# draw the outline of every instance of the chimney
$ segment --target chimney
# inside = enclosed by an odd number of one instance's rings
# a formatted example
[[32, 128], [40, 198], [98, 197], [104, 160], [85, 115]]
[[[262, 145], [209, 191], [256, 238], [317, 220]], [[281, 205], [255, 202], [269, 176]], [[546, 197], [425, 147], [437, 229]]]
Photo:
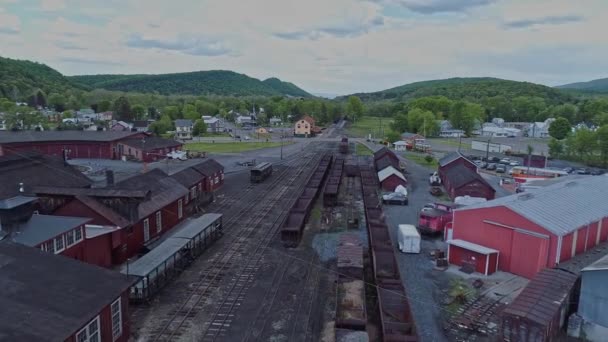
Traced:
[[105, 171], [106, 175], [106, 186], [110, 186], [114, 185], [114, 171], [109, 169]]

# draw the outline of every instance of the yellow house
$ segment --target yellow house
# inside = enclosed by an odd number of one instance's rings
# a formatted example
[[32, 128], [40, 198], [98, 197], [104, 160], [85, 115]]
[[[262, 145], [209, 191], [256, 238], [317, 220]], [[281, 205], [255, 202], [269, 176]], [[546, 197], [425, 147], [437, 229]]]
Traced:
[[313, 118], [309, 116], [304, 116], [302, 119], [298, 120], [295, 124], [294, 135], [298, 137], [309, 137], [313, 135], [315, 131], [314, 126], [315, 128], [315, 122]]

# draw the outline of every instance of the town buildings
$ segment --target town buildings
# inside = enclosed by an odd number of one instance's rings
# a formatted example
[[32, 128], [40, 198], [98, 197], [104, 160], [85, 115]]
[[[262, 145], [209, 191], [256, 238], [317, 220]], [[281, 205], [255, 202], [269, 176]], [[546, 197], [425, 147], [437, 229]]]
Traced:
[[177, 119], [179, 120], [175, 120], [175, 139], [185, 140], [189, 140], [192, 139], [193, 124], [192, 120], [184, 119]]
[[219, 118], [208, 116], [203, 116], [202, 118], [207, 127], [207, 132], [210, 133], [217, 133], [224, 132], [225, 130], [225, 125], [223, 120]]
[[498, 269], [528, 278], [533, 278], [541, 269], [555, 267], [577, 255], [587, 252], [599, 244], [608, 240], [608, 208], [605, 199], [608, 188], [608, 176], [590, 176], [571, 180], [564, 180], [532, 191], [499, 198], [482, 203], [470, 205], [454, 211], [452, 226], [447, 232], [447, 240], [461, 240], [469, 243], [468, 253], [453, 253], [454, 249], [451, 244], [448, 250], [448, 259], [451, 264], [461, 265], [467, 262], [477, 263], [481, 255], [476, 249], [486, 248], [498, 251]]
[[146, 136], [142, 138], [124, 139], [118, 142], [118, 147], [119, 155], [127, 158], [127, 159], [147, 162], [151, 162], [167, 158], [168, 153], [181, 150], [183, 145], [182, 143], [174, 140], [151, 136]]
[[306, 115], [299, 120], [294, 124], [294, 136], [299, 137], [310, 137], [314, 136], [317, 131], [315, 124], [315, 120], [311, 117]]
[[494, 199], [496, 190], [477, 172], [477, 166], [472, 162], [459, 153], [454, 152], [448, 154], [439, 160], [438, 174], [446, 191], [452, 199], [462, 196], [478, 197], [488, 199]]

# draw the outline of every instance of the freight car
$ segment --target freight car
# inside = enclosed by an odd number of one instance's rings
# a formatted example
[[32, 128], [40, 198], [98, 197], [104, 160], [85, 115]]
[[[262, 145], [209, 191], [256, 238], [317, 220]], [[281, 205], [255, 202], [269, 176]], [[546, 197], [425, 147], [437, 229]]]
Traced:
[[443, 232], [447, 224], [451, 222], [453, 218], [453, 210], [459, 206], [452, 203], [446, 203], [438, 202], [427, 206], [420, 211], [417, 228], [421, 231], [419, 232], [430, 235], [434, 234], [438, 234]]
[[264, 162], [257, 165], [253, 168], [250, 171], [250, 179], [252, 183], [259, 183], [263, 181], [267, 178], [272, 174], [273, 170], [272, 164], [267, 162]]
[[341, 140], [339, 147], [339, 152], [343, 154], [347, 154], [349, 150], [348, 145], [348, 139], [347, 137], [343, 137]]
[[341, 182], [344, 162], [344, 158], [336, 157], [331, 169], [329, 170], [330, 175], [325, 186], [323, 196], [323, 202], [325, 206], [337, 206], [338, 202], [339, 187]]
[[336, 320], [335, 325], [336, 329], [343, 329], [363, 331], [366, 330], [367, 320], [367, 315], [365, 303], [365, 287], [363, 271], [363, 250], [359, 238], [356, 234], [349, 233], [340, 235], [337, 251], [337, 263], [339, 275], [336, 290]]

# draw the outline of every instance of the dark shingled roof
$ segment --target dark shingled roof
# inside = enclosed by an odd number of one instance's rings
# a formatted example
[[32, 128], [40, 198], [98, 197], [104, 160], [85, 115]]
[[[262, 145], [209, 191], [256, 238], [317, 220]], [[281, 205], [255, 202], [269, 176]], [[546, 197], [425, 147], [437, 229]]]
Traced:
[[192, 168], [187, 168], [171, 175], [171, 177], [187, 188], [190, 188], [201, 181], [205, 176], [200, 173]]
[[129, 226], [130, 224], [129, 220], [128, 220], [112, 209], [103, 204], [95, 199], [87, 196], [76, 196], [75, 198], [82, 203], [102, 216], [116, 226], [122, 228]]
[[376, 170], [379, 171], [389, 166], [393, 166], [395, 169], [399, 169], [399, 163], [389, 156], [385, 155], [375, 161], [376, 165]]
[[578, 276], [565, 270], [547, 268], [542, 270], [538, 273], [515, 299], [511, 304], [507, 306], [503, 312], [503, 316], [510, 315], [520, 317], [534, 322], [542, 326], [548, 326], [552, 321], [555, 316], [559, 314], [560, 307], [565, 300], [577, 281]]
[[196, 170], [202, 174], [209, 177], [216, 173], [220, 171], [223, 171], [224, 167], [214, 159], [208, 159], [198, 164], [192, 166], [192, 168]]
[[64, 187], [75, 187], [82, 188], [91, 186], [92, 181], [75, 168], [69, 165], [64, 165], [62, 158], [53, 156], [46, 156], [36, 152], [29, 152], [16, 155], [11, 155], [0, 157], [0, 199], [8, 198], [24, 194], [19, 192], [19, 183], [24, 183], [25, 194], [30, 194], [33, 187], [41, 186]]
[[33, 215], [27, 222], [23, 223], [18, 226], [18, 232], [11, 235], [11, 240], [18, 243], [33, 247], [41, 243], [80, 226], [90, 221], [90, 218], [42, 215]]
[[106, 197], [116, 197], [139, 198], [144, 198], [150, 194], [150, 190], [134, 190], [126, 189], [104, 188], [71, 188], [51, 187], [41, 186], [39, 187], [34, 187], [33, 190], [36, 194], [41, 195], [45, 194], [69, 196], [83, 196]]
[[154, 169], [146, 173], [129, 178], [115, 184], [114, 189], [142, 190], [151, 191], [151, 199], [141, 203], [138, 208], [138, 214], [140, 218], [147, 216], [186, 195], [189, 193], [188, 189], [159, 169]]
[[0, 282], [2, 286], [0, 296], [0, 340], [25, 342], [52, 341], [64, 341], [96, 316], [105, 307], [110, 304], [132, 285], [136, 279], [116, 272], [68, 258], [41, 251], [37, 249], [9, 242], [3, 241], [0, 245]]
[[444, 167], [446, 165], [460, 158], [462, 158], [469, 162], [469, 163], [474, 164], [474, 163], [460, 153], [458, 152], [451, 152], [442, 157], [438, 162], [440, 167]]
[[138, 132], [122, 131], [114, 131], [110, 130], [106, 131], [82, 131], [74, 130], [54, 131], [22, 131], [16, 132], [8, 131], [0, 132], [0, 144], [7, 143], [36, 142], [59, 141], [90, 141], [107, 142], [114, 141], [126, 138], [135, 135], [142, 134]]
[[179, 142], [174, 140], [157, 137], [146, 137], [144, 143], [144, 139], [135, 138], [133, 139], [124, 139], [121, 143], [134, 148], [141, 149], [144, 151], [151, 151], [156, 149], [182, 146], [183, 144]]
[[446, 177], [450, 180], [450, 183], [453, 188], [457, 189], [471, 182], [476, 180], [480, 182], [495, 191], [491, 185], [480, 175], [476, 172], [460, 164], [448, 169], [445, 173]]

